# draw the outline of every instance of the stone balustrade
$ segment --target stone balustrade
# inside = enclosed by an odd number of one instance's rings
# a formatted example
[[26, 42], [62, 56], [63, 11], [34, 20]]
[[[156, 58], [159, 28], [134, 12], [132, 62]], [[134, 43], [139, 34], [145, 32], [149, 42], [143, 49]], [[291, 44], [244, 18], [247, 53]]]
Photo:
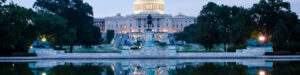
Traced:
[[120, 53], [65, 53], [64, 51], [60, 51], [51, 49], [39, 49], [34, 51], [37, 55], [39, 57], [43, 57], [47, 56], [54, 57], [76, 57], [80, 58], [81, 57], [85, 58], [92, 57], [96, 57], [94, 58], [101, 57], [113, 58], [116, 57], [132, 57], [136, 58], [141, 57], [178, 57], [215, 57], [242, 57], [264, 56], [265, 52], [265, 49], [244, 49], [238, 50], [235, 52], [176, 52], [176, 50], [122, 50], [122, 52]]

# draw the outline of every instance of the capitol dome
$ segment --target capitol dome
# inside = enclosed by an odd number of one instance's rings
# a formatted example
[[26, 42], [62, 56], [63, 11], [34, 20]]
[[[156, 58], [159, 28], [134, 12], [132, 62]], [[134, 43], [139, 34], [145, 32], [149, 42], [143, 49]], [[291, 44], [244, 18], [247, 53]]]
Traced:
[[165, 4], [163, 0], [136, 0], [134, 4], [134, 14], [165, 14], [165, 8], [164, 10]]

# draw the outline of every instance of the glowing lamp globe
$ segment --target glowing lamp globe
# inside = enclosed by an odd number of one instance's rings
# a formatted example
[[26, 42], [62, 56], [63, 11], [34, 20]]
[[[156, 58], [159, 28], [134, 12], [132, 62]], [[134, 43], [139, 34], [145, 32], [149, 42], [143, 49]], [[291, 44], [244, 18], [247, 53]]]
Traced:
[[42, 42], [46, 42], [48, 40], [46, 38], [42, 38], [41, 40]]
[[41, 75], [47, 75], [47, 73], [46, 72], [42, 72]]
[[258, 75], [266, 75], [266, 72], [262, 70], [258, 72]]
[[266, 37], [264, 36], [259, 36], [258, 40], [261, 41], [265, 41], [266, 39]]

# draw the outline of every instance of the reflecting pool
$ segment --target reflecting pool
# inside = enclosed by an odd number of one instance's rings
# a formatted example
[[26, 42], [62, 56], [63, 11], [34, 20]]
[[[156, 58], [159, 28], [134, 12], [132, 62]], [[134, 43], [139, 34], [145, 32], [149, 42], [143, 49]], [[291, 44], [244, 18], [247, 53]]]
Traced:
[[101, 60], [89, 59], [84, 60], [0, 60], [0, 75], [300, 75], [300, 60], [278, 60], [272, 59], [268, 60], [262, 59], [125, 59], [120, 59], [118, 60], [114, 59], [108, 60], [110, 59]]

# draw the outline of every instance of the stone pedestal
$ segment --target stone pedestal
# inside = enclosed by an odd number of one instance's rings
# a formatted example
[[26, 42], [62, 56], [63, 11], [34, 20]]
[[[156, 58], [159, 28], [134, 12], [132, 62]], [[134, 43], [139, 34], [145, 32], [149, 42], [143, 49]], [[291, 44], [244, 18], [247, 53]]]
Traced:
[[156, 50], [153, 38], [153, 34], [152, 29], [147, 29], [145, 33], [145, 42], [143, 46], [142, 50]]

